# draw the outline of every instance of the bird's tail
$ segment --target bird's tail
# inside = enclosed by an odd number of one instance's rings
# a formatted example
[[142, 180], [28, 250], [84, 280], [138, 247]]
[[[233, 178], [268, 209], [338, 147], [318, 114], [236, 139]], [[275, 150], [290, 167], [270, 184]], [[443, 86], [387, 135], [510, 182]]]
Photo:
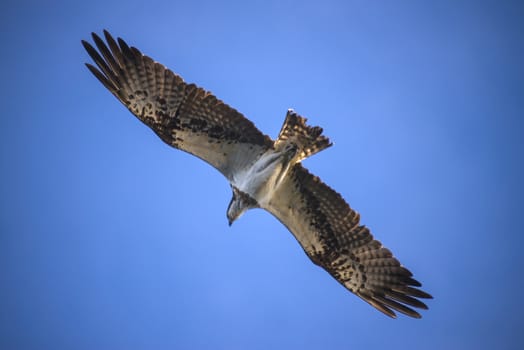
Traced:
[[313, 127], [306, 125], [307, 119], [299, 115], [289, 108], [281, 130], [277, 139], [275, 142], [275, 149], [287, 144], [294, 144], [298, 149], [298, 153], [296, 163], [322, 150], [331, 146], [332, 144], [329, 139], [322, 134], [323, 129], [317, 126]]

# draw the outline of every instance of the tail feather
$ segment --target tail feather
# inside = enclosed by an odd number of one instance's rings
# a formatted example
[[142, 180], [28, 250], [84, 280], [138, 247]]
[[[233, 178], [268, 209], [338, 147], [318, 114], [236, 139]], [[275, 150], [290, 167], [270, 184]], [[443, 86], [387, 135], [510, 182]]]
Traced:
[[322, 134], [323, 129], [317, 126], [313, 127], [306, 125], [307, 119], [300, 116], [291, 109], [289, 109], [286, 116], [284, 123], [277, 139], [275, 142], [275, 147], [286, 144], [291, 143], [295, 144], [298, 148], [298, 157], [297, 162], [302, 160], [331, 146], [332, 144], [329, 139]]

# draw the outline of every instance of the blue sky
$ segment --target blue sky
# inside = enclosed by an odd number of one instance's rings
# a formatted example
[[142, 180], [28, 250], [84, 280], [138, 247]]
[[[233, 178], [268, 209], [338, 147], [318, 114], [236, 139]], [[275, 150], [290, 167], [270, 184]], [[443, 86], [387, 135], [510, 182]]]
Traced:
[[[524, 6], [519, 1], [346, 1], [166, 2], [129, 0], [77, 2], [4, 2], [0, 10], [2, 131], [0, 163], [0, 349], [333, 349], [362, 348], [465, 349], [522, 348], [523, 344], [522, 247], [524, 96]], [[321, 125], [335, 146], [305, 161], [305, 166], [339, 192], [361, 215], [362, 221], [405, 264], [434, 296], [421, 320], [387, 318], [350, 293], [308, 259], [290, 233], [268, 213], [254, 209], [229, 228], [225, 214], [231, 191], [222, 175], [201, 161], [167, 146], [135, 118], [83, 67], [89, 59], [79, 41], [106, 28], [191, 81], [203, 86], [250, 118], [262, 131], [275, 138], [288, 107], [308, 117], [312, 124]]]

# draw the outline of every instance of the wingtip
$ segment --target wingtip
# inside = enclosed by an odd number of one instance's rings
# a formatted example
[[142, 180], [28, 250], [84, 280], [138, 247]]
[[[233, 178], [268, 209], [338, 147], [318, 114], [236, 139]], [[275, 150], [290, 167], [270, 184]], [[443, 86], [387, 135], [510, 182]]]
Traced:
[[413, 311], [413, 314], [409, 315], [410, 316], [413, 318], [417, 319], [421, 319], [422, 318], [421, 314], [417, 313], [419, 312]]
[[417, 296], [418, 298], [429, 299], [433, 299], [433, 296], [428, 293], [425, 292], [421, 290], [418, 290], [419, 294]]
[[101, 40], [100, 38], [96, 32], [91, 32], [91, 38], [92, 36], [93, 40], [97, 41], [95, 40]]
[[[115, 42], [115, 40], [108, 30], [104, 29], [103, 32], [105, 38], [108, 43]], [[121, 38], [117, 38], [118, 41], [122, 40]]]
[[92, 46], [85, 40], [81, 39], [81, 43], [83, 47], [87, 50], [89, 49], [87, 48]]

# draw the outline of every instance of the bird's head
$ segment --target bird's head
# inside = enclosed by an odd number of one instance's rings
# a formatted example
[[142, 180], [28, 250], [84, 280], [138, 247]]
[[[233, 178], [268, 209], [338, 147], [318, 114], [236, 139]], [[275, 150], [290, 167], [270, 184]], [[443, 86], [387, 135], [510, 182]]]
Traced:
[[249, 209], [253, 208], [258, 207], [258, 203], [247, 194], [237, 189], [236, 187], [232, 186], [233, 194], [227, 210], [227, 215], [229, 226], [231, 226], [235, 220], [237, 220], [243, 213]]

